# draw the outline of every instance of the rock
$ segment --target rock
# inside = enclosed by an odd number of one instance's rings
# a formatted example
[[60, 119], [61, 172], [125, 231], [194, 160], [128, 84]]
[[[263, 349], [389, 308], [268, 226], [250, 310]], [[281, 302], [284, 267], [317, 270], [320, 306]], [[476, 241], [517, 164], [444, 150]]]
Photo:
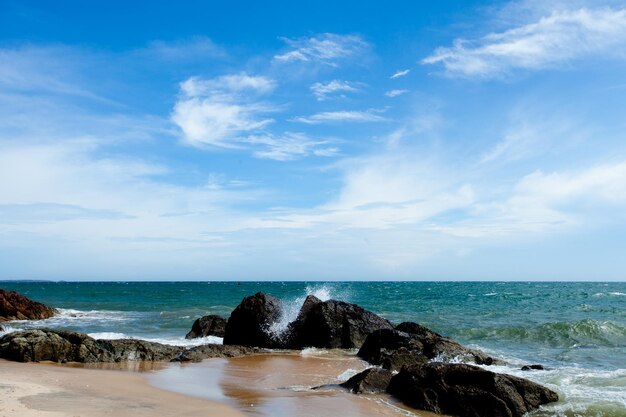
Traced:
[[236, 345], [256, 347], [279, 348], [280, 344], [269, 330], [270, 325], [280, 318], [282, 305], [280, 300], [260, 292], [256, 294], [245, 298], [242, 301], [235, 309], [228, 320], [225, 331], [224, 340], [224, 345]]
[[84, 334], [72, 332], [38, 329], [13, 332], [0, 337], [0, 357], [10, 360], [25, 362], [53, 361], [58, 362], [98, 362], [143, 361], [161, 361], [168, 360], [181, 352], [184, 348], [139, 340], [130, 339], [124, 340], [96, 340]]
[[391, 379], [387, 391], [410, 406], [415, 408], [458, 417], [520, 417], [544, 404], [558, 401], [558, 394], [533, 382], [520, 378], [503, 374], [497, 374], [479, 367], [470, 365], [433, 362], [405, 367]]
[[224, 337], [227, 321], [227, 320], [219, 316], [213, 315], [207, 315], [198, 319], [193, 323], [191, 331], [186, 334], [185, 338], [188, 339], [210, 336]]
[[533, 364], [531, 365], [526, 365], [521, 368], [522, 371], [541, 370], [545, 370], [545, 368], [543, 365], [537, 364]]
[[368, 336], [357, 354], [358, 356], [372, 364], [382, 366], [386, 369], [398, 370], [403, 366], [420, 364], [435, 358], [443, 360], [459, 360], [489, 365], [498, 361], [481, 352], [467, 348], [448, 338], [442, 336], [421, 325], [414, 323], [402, 323], [394, 329], [381, 329], [373, 332]]
[[24, 296], [13, 291], [7, 291], [0, 288], [0, 321], [19, 320], [36, 320], [49, 318], [56, 314], [56, 310], [41, 303], [31, 300]]
[[360, 393], [370, 394], [386, 392], [388, 386], [393, 375], [391, 371], [385, 369], [375, 368], [370, 368], [354, 376], [347, 381], [339, 385], [347, 389], [356, 394], [362, 394]]
[[307, 347], [330, 348], [342, 348], [347, 349], [360, 347], [367, 336], [372, 332], [379, 329], [389, 329], [393, 328], [390, 322], [369, 311], [364, 309], [357, 305], [335, 300], [321, 301], [313, 296], [308, 296], [297, 318], [289, 327], [289, 339], [285, 342], [288, 348], [301, 349]]
[[226, 358], [246, 356], [268, 352], [258, 348], [231, 345], [208, 344], [188, 349], [180, 353], [170, 360], [173, 362], [199, 362], [205, 359], [214, 358]]

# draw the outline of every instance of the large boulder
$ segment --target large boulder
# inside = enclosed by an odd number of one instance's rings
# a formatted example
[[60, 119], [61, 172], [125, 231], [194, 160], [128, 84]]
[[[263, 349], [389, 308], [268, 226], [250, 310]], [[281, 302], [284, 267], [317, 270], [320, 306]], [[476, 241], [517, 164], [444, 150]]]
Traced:
[[369, 368], [352, 377], [345, 382], [339, 385], [348, 389], [353, 393], [358, 394], [374, 394], [386, 392], [388, 386], [393, 375], [391, 371], [379, 368]]
[[458, 343], [416, 323], [402, 323], [394, 329], [382, 329], [374, 331], [366, 338], [357, 355], [372, 364], [381, 366], [386, 369], [399, 370], [404, 366], [424, 363], [433, 359], [444, 361], [451, 360], [489, 365], [497, 361], [482, 352], [464, 347]]
[[308, 296], [297, 318], [289, 327], [289, 337], [287, 343], [288, 347], [299, 349], [307, 347], [330, 348], [359, 348], [370, 333], [380, 329], [392, 329], [393, 327], [389, 321], [357, 305], [335, 300], [321, 301], [313, 296]]
[[231, 314], [226, 326], [223, 344], [228, 345], [236, 345], [256, 347], [278, 348], [283, 347], [270, 330], [270, 326], [281, 317], [282, 306], [280, 300], [269, 295], [260, 292], [244, 298]]
[[169, 360], [182, 351], [182, 348], [134, 339], [116, 340], [96, 340], [84, 334], [73, 332], [39, 329], [13, 332], [0, 337], [0, 357], [10, 360], [25, 362], [53, 361], [58, 362], [109, 362], [132, 361], [162, 361]]
[[227, 320], [217, 315], [207, 315], [198, 319], [193, 323], [191, 331], [186, 334], [185, 338], [188, 339], [210, 336], [224, 337], [226, 328]]
[[0, 321], [19, 320], [36, 320], [49, 318], [56, 314], [56, 310], [41, 303], [32, 300], [20, 294], [13, 291], [7, 291], [0, 288]]
[[558, 394], [533, 382], [520, 378], [503, 374], [497, 374], [479, 367], [470, 365], [432, 362], [402, 368], [390, 381], [387, 391], [411, 407], [446, 415], [462, 417], [520, 417], [544, 404], [558, 401]]

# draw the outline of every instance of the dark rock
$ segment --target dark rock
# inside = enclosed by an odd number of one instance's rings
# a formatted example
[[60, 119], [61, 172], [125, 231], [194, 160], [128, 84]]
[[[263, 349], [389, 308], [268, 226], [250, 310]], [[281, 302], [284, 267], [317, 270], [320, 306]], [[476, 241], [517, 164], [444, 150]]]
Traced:
[[357, 305], [335, 300], [330, 300], [323, 302], [313, 296], [308, 296], [297, 318], [289, 327], [289, 337], [285, 347], [299, 349], [307, 347], [330, 348], [359, 348], [367, 336], [372, 332], [379, 329], [389, 329], [393, 328], [390, 322], [369, 311], [364, 309]]
[[467, 348], [448, 338], [442, 336], [421, 325], [414, 323], [402, 323], [394, 329], [383, 329], [372, 332], [365, 340], [357, 355], [363, 359], [375, 365], [382, 365], [385, 369], [398, 370], [403, 366], [418, 364], [436, 358], [443, 360], [452, 360], [452, 359], [489, 365], [494, 363], [494, 359], [481, 352]]
[[479, 367], [463, 364], [440, 363], [440, 362], [405, 367], [391, 379], [387, 391], [410, 406], [415, 408], [453, 416], [466, 417], [520, 417], [544, 404], [558, 401], [558, 394], [533, 382], [520, 378], [503, 374], [497, 374]]
[[281, 347], [275, 336], [270, 332], [269, 328], [274, 322], [280, 318], [282, 306], [280, 300], [260, 292], [257, 294], [244, 298], [232, 313], [227, 323], [225, 331], [224, 340], [224, 345], [236, 345], [258, 347], [277, 348]]
[[226, 319], [216, 315], [207, 315], [198, 319], [193, 323], [191, 331], [185, 336], [186, 339], [190, 339], [209, 336], [224, 337], [227, 321]]
[[355, 394], [359, 394], [363, 393], [368, 394], [385, 392], [393, 375], [391, 371], [385, 369], [375, 368], [370, 368], [354, 376], [347, 381], [339, 385], [348, 389]]
[[263, 353], [267, 351], [257, 348], [240, 346], [236, 345], [228, 345], [208, 344], [188, 349], [175, 356], [171, 361], [174, 362], [199, 362], [205, 359], [214, 358], [226, 358], [246, 356]]
[[41, 303], [31, 300], [24, 296], [13, 291], [7, 291], [0, 288], [0, 321], [19, 320], [36, 320], [49, 318], [56, 314], [56, 310]]
[[522, 371], [539, 370], [545, 370], [545, 368], [543, 365], [537, 364], [533, 364], [531, 365], [526, 365], [521, 368]]
[[168, 360], [181, 352], [184, 348], [171, 346], [140, 340], [129, 339], [121, 340], [96, 340], [84, 334], [72, 332], [39, 329], [14, 332], [0, 337], [0, 357], [10, 360], [25, 362], [53, 361], [58, 362], [109, 362], [132, 361], [161, 361]]

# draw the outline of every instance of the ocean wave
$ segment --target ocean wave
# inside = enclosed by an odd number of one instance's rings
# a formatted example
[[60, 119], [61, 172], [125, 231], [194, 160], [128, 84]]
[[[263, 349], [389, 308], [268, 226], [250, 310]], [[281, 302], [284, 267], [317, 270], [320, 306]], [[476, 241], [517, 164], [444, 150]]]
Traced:
[[604, 346], [613, 347], [626, 346], [626, 326], [609, 321], [599, 321], [588, 319], [579, 321], [565, 322], [551, 322], [532, 327], [523, 327], [519, 326], [490, 328], [477, 328], [461, 331], [460, 334], [464, 337], [476, 340], [504, 340], [534, 342], [549, 346], [560, 347]]
[[521, 371], [519, 367], [503, 366], [490, 366], [484, 368], [494, 371], [529, 379], [556, 391], [560, 398], [559, 402], [544, 406], [539, 410], [531, 414], [534, 417], [622, 417], [626, 415], [626, 369], [620, 369], [608, 371], [575, 367], [562, 367], [536, 372]]
[[172, 346], [193, 347], [208, 344], [223, 344], [223, 338], [214, 336], [210, 336], [192, 339], [176, 338], [154, 338], [136, 337], [122, 333], [110, 332], [98, 332], [94, 333], [90, 333], [87, 335], [95, 339], [115, 340], [124, 339], [135, 339], [158, 343]]

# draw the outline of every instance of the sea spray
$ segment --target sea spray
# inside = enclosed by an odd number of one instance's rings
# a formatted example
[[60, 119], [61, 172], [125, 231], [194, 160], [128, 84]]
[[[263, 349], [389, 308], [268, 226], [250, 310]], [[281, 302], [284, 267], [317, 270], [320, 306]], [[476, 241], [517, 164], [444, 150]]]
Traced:
[[322, 301], [327, 301], [331, 299], [339, 299], [346, 301], [345, 295], [334, 290], [334, 288], [328, 285], [322, 285], [320, 286], [308, 286], [304, 289], [306, 294], [281, 300], [282, 304], [280, 317], [269, 326], [268, 331], [274, 338], [279, 339], [285, 337], [289, 324], [295, 321], [305, 300], [310, 294]]

